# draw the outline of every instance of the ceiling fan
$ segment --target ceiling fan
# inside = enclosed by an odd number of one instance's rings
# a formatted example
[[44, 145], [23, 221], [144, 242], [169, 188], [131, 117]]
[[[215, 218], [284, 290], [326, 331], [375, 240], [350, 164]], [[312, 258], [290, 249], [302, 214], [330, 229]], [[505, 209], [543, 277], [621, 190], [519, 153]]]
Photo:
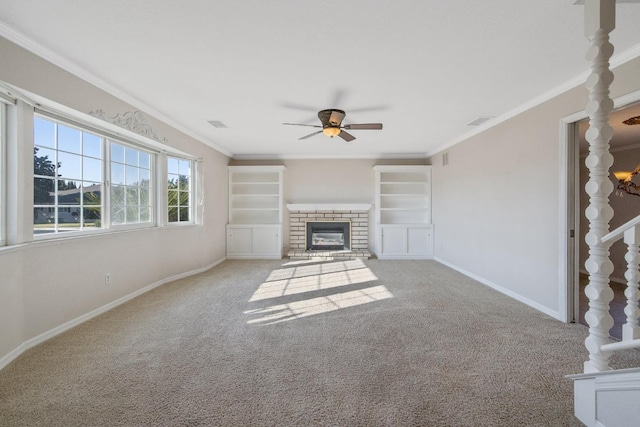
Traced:
[[330, 137], [338, 136], [348, 142], [352, 141], [357, 138], [344, 130], [380, 130], [384, 126], [380, 123], [354, 124], [347, 124], [343, 126], [342, 122], [346, 114], [343, 110], [335, 109], [326, 109], [318, 112], [318, 116], [322, 125], [314, 125], [290, 123], [282, 123], [285, 125], [306, 126], [310, 127], [321, 128], [320, 130], [300, 138], [298, 140], [306, 139], [315, 135], [322, 133]]

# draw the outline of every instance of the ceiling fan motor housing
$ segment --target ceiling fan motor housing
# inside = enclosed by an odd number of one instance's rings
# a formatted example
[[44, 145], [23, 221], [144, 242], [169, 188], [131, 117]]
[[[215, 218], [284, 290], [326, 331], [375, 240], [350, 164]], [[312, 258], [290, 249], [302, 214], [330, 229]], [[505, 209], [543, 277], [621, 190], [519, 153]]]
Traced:
[[318, 117], [322, 124], [323, 128], [330, 127], [338, 127], [341, 125], [342, 121], [346, 114], [343, 110], [335, 109], [326, 109], [318, 112]]

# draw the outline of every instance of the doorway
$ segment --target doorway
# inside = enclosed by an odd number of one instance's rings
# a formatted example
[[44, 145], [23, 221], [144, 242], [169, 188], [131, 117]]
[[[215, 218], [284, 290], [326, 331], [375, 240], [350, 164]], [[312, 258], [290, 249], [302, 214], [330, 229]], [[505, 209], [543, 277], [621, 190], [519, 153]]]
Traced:
[[[583, 291], [588, 282], [588, 275], [584, 267], [585, 262], [588, 257], [588, 247], [585, 242], [585, 235], [588, 230], [589, 225], [584, 213], [589, 201], [584, 189], [588, 179], [589, 172], [584, 163], [588, 152], [588, 143], [584, 135], [588, 127], [588, 118], [582, 113], [564, 119], [567, 174], [567, 229], [569, 237], [567, 244], [567, 321], [585, 324], [584, 315], [588, 308], [588, 301]], [[614, 101], [617, 107], [610, 115], [610, 123], [614, 131], [610, 144], [610, 150], [614, 158], [611, 174], [612, 183], [617, 184], [613, 171], [633, 171], [640, 163], [640, 126], [629, 125], [622, 123], [630, 118], [640, 116], [640, 91]], [[611, 304], [611, 313], [614, 318], [614, 326], [610, 332], [611, 336], [621, 338], [621, 326], [625, 321], [624, 307], [626, 303], [624, 292], [626, 285], [624, 274], [626, 270], [626, 246], [620, 240], [611, 246], [610, 257], [614, 265], [614, 271], [611, 277], [611, 286], [614, 292], [614, 299]], [[640, 214], [640, 198], [615, 189], [609, 198], [614, 213], [609, 229], [614, 229]]]

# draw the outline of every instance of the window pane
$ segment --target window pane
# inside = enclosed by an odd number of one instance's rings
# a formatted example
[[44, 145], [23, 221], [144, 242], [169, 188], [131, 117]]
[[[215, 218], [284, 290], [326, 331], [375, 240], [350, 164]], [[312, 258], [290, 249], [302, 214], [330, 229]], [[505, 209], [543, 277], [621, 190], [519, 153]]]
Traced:
[[150, 169], [150, 154], [148, 153], [143, 152], [139, 152], [139, 163], [140, 167], [147, 169]]
[[184, 191], [188, 191], [189, 189], [189, 177], [185, 175], [180, 175], [179, 180], [179, 189]]
[[178, 220], [178, 208], [176, 207], [169, 207], [168, 212], [168, 221], [171, 222], [177, 222]]
[[117, 207], [112, 206], [111, 213], [111, 223], [116, 225], [125, 223], [125, 211], [124, 207], [119, 206]]
[[36, 116], [34, 119], [34, 145], [55, 148], [55, 123], [41, 118]]
[[76, 181], [69, 180], [69, 181], [62, 180], [58, 180], [58, 205], [81, 205], [81, 183]]
[[46, 178], [34, 178], [34, 205], [51, 205], [55, 203], [55, 180]]
[[125, 183], [125, 179], [124, 175], [125, 171], [125, 166], [121, 164], [117, 163], [112, 163], [111, 166], [111, 181], [112, 185], [122, 185]]
[[124, 163], [124, 146], [119, 145], [114, 143], [111, 143], [111, 161], [113, 162]]
[[147, 207], [141, 207], [140, 210], [140, 221], [143, 222], [150, 222], [151, 220], [151, 209]]
[[167, 159], [168, 163], [167, 165], [168, 167], [168, 173], [171, 174], [177, 175], [180, 173], [179, 166], [179, 160], [174, 158], [169, 158]]
[[45, 149], [47, 148], [34, 147], [34, 175], [52, 176], [56, 176], [55, 158], [56, 154], [55, 150]]
[[168, 194], [168, 206], [178, 206], [179, 202], [179, 192], [175, 190], [169, 190], [167, 194]]
[[126, 205], [129, 206], [137, 206], [139, 205], [138, 194], [138, 188], [136, 187], [127, 187], [126, 194], [127, 194], [126, 199]]
[[[112, 209], [118, 208], [125, 205], [125, 188], [127, 187], [121, 186], [111, 186], [111, 203]], [[114, 211], [112, 210], [112, 216]]]
[[83, 155], [92, 157], [100, 159], [102, 158], [102, 153], [101, 144], [102, 140], [99, 136], [84, 132], [83, 133]]
[[179, 216], [180, 216], [179, 220], [182, 221], [189, 221], [189, 208], [187, 207], [182, 207], [184, 208], [180, 208], [180, 211]]
[[54, 208], [48, 208], [38, 207], [34, 209], [34, 234], [55, 233], [55, 221]]
[[126, 210], [126, 223], [135, 223], [139, 222], [139, 208], [137, 207], [127, 207]]
[[126, 166], [125, 175], [125, 184], [128, 185], [138, 185], [138, 170], [140, 170], [136, 167], [130, 166]]
[[180, 192], [180, 198], [179, 205], [182, 206], [189, 206], [189, 192]]
[[189, 161], [184, 160], [180, 160], [179, 165], [179, 173], [183, 175], [190, 175], [191, 173], [190, 168], [191, 162]]
[[100, 183], [96, 183], [84, 182], [83, 185], [83, 205], [102, 205], [101, 193], [102, 195], [102, 186]]
[[102, 160], [91, 158], [84, 157], [83, 160], [82, 178], [86, 181], [93, 181], [102, 182]]
[[143, 169], [139, 169], [139, 185], [145, 187], [150, 187], [150, 170]]
[[80, 179], [82, 178], [82, 156], [74, 154], [59, 152], [58, 155], [58, 176], [65, 178]]
[[140, 187], [138, 191], [139, 191], [139, 202], [141, 206], [151, 206], [150, 193], [149, 189], [142, 187]]
[[138, 150], [129, 147], [125, 147], [125, 163], [128, 165], [138, 166]]
[[85, 207], [83, 210], [83, 225], [86, 227], [101, 228], [101, 207]]
[[178, 187], [178, 176], [169, 174], [168, 177], [168, 189], [177, 189]]
[[82, 134], [80, 130], [73, 128], [60, 124], [58, 124], [58, 149], [64, 151], [81, 154]]
[[63, 224], [68, 224], [63, 228], [72, 229], [80, 226], [80, 207], [58, 207], [58, 217], [59, 231]]

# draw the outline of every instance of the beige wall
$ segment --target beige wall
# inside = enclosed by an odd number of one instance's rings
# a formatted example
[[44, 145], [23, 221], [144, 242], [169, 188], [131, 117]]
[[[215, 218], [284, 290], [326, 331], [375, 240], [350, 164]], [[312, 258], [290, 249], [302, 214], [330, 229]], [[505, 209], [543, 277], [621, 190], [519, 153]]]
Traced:
[[[588, 94], [582, 86], [562, 94], [505, 122], [450, 148], [448, 166], [442, 167], [442, 153], [432, 156], [434, 189], [433, 214], [435, 229], [435, 254], [438, 259], [510, 293], [556, 317], [564, 310], [559, 295], [565, 291], [560, 275], [561, 261], [566, 255], [560, 252], [560, 212], [561, 153], [559, 131], [560, 119], [584, 109]], [[616, 80], [610, 89], [614, 98], [640, 89], [640, 58], [615, 69]]]
[[[146, 118], [159, 136], [167, 138], [171, 146], [202, 159], [204, 197], [203, 226], [193, 226], [154, 228], [131, 232], [62, 240], [33, 242], [22, 246], [0, 248], [0, 362], [23, 344], [67, 322], [159, 281], [208, 266], [225, 257], [225, 225], [227, 221], [227, 170], [228, 158], [209, 147], [146, 114]], [[5, 40], [0, 37], [0, 80], [41, 96], [82, 113], [103, 109], [110, 117], [137, 109]], [[103, 283], [106, 272], [112, 274], [112, 284], [107, 286]], [[33, 141], [19, 141], [31, 145]]]

